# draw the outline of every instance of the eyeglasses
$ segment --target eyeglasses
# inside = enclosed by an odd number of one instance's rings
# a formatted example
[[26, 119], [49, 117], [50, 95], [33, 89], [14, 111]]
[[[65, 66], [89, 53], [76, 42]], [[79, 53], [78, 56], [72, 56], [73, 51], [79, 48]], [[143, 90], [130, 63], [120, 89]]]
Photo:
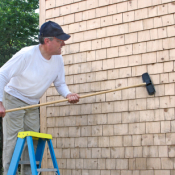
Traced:
[[61, 44], [65, 41], [57, 39], [56, 38], [57, 42], [59, 42]]

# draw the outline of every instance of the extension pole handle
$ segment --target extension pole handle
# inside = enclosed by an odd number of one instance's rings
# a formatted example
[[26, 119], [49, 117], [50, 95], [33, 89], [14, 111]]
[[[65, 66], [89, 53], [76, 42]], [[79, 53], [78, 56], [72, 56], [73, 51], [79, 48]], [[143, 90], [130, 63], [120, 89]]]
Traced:
[[[68, 99], [62, 99], [64, 100], [59, 100], [45, 103], [34, 105], [27, 106], [13, 109], [10, 109], [5, 111], [6, 113], [11, 112], [17, 111], [20, 110], [28, 109], [32, 108], [37, 107], [48, 105], [55, 104], [55, 103], [59, 103], [68, 101]], [[92, 96], [100, 95], [103, 94], [117, 91], [131, 88], [138, 87], [146, 85], [146, 83], [140, 83], [142, 84], [132, 85], [134, 86], [129, 86], [121, 88], [119, 88], [111, 90], [103, 91], [99, 92], [86, 95], [80, 96], [80, 98], [84, 98]]]

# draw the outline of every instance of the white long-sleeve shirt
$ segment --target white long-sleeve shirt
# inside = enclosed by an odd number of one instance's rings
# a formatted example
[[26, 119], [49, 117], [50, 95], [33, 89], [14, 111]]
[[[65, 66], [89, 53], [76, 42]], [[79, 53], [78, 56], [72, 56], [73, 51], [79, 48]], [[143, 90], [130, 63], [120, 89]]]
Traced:
[[66, 97], [70, 92], [65, 82], [64, 66], [63, 59], [61, 55], [53, 55], [50, 60], [46, 60], [41, 54], [39, 49], [39, 45], [34, 46], [25, 47], [14, 55], [7, 63], [0, 68], [0, 102], [3, 98], [3, 92], [4, 90], [9, 94], [29, 104], [37, 104], [44, 93], [48, 89], [52, 82], [53, 82], [59, 94]]

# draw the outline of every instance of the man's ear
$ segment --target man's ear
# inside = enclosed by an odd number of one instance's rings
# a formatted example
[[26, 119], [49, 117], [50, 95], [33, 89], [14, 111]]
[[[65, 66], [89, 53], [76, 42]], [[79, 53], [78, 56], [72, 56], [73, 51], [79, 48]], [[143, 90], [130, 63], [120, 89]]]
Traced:
[[50, 40], [48, 39], [50, 38], [44, 38], [44, 44], [48, 44]]

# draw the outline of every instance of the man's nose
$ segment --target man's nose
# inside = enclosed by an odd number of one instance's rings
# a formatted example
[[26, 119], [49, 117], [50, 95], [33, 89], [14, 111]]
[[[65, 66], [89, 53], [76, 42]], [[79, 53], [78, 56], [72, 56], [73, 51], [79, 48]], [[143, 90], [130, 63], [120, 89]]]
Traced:
[[65, 42], [63, 40], [61, 45], [64, 46], [65, 46]]

